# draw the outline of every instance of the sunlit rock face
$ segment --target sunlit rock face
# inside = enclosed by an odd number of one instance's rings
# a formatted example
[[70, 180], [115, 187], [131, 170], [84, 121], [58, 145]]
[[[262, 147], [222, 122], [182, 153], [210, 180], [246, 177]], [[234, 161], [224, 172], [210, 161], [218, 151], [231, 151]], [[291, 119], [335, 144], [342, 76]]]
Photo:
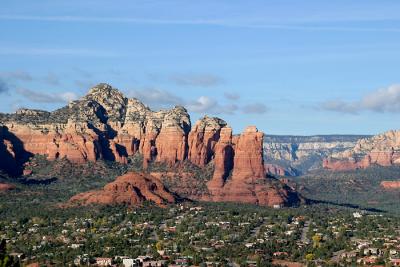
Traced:
[[336, 154], [324, 160], [323, 165], [324, 168], [332, 170], [352, 170], [362, 168], [367, 168], [372, 165], [389, 166], [400, 164], [400, 131], [390, 131], [368, 138], [364, 138], [359, 140], [354, 147], [341, 153]]
[[157, 205], [162, 207], [168, 204], [177, 202], [175, 196], [166, 190], [164, 186], [159, 179], [147, 174], [130, 172], [117, 178], [115, 181], [105, 185], [103, 189], [81, 193], [72, 197], [69, 201], [70, 204], [86, 205], [95, 204], [106, 204], [108, 205], [123, 204], [134, 206], [142, 205], [144, 201], [149, 201]]

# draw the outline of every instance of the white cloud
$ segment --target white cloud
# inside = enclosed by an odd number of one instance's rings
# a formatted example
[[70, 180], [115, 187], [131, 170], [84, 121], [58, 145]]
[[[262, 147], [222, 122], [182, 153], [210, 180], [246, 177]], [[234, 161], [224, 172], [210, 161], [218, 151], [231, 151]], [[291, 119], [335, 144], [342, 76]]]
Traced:
[[203, 113], [208, 112], [212, 113], [212, 110], [214, 110], [218, 104], [217, 101], [214, 100], [206, 96], [202, 96], [197, 99], [197, 100], [189, 102], [187, 105], [188, 110], [191, 111], [199, 113]]
[[52, 93], [46, 93], [25, 88], [17, 88], [16, 91], [17, 93], [33, 102], [42, 103], [64, 103], [69, 102], [78, 98], [76, 94], [72, 92]]
[[138, 99], [151, 106], [161, 107], [165, 105], [173, 105], [184, 104], [184, 103], [183, 99], [167, 91], [156, 88], [150, 87], [146, 88], [140, 89], [135, 89], [128, 91], [128, 96], [130, 97], [134, 97]]
[[320, 104], [320, 108], [325, 110], [338, 112], [345, 113], [356, 114], [362, 111], [385, 112], [391, 112], [393, 113], [400, 112], [400, 85], [391, 85], [391, 86], [373, 91], [363, 96], [360, 100], [354, 101], [344, 101], [339, 99], [333, 100], [329, 100]]

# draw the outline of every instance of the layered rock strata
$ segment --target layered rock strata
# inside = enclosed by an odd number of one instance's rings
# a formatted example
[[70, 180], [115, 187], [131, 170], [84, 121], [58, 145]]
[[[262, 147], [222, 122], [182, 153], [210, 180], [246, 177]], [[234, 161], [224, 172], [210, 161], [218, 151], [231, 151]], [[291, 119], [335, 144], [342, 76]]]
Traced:
[[386, 166], [399, 165], [400, 163], [400, 130], [395, 131], [391, 131], [368, 138], [360, 139], [354, 147], [341, 153], [333, 155], [333, 156], [324, 160], [323, 165], [324, 168], [336, 171], [341, 170], [351, 170], [370, 167], [372, 165]]

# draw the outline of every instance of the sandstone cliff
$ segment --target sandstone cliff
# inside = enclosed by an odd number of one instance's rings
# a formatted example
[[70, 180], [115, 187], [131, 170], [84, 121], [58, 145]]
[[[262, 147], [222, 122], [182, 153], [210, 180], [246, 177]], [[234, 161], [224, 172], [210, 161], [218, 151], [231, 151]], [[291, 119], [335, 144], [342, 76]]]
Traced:
[[396, 189], [400, 189], [400, 181], [383, 181], [379, 184], [385, 189], [390, 190]]
[[267, 171], [272, 175], [282, 175], [282, 169], [286, 176], [296, 176], [307, 173], [314, 170], [322, 168], [323, 160], [331, 155], [353, 148], [358, 140], [368, 136], [356, 135], [331, 135], [309, 136], [287, 136], [269, 135], [264, 137], [264, 156], [266, 164], [271, 164]]
[[144, 201], [150, 201], [157, 205], [162, 207], [169, 203], [175, 203], [176, 199], [174, 195], [167, 191], [159, 179], [147, 174], [131, 172], [119, 177], [115, 181], [104, 186], [104, 188], [100, 190], [91, 191], [73, 196], [69, 201], [70, 204], [77, 205], [104, 204], [114, 205], [115, 204], [124, 204], [132, 206], [142, 205]]
[[343, 152], [335, 154], [324, 160], [323, 164], [324, 168], [334, 170], [352, 170], [362, 168], [367, 168], [374, 164], [382, 166], [391, 166], [400, 164], [400, 130], [395, 131], [391, 131], [368, 138], [364, 138], [359, 140], [354, 147]]
[[[22, 109], [13, 114], [0, 114], [0, 121], [4, 134], [0, 135], [0, 155], [8, 162], [7, 166], [22, 165], [18, 155], [28, 155], [37, 154], [46, 155], [48, 160], [53, 160], [65, 158], [76, 164], [103, 159], [127, 164], [130, 157], [138, 153], [143, 157], [143, 168], [147, 169], [151, 163], [164, 163], [171, 168], [179, 169], [183, 163], [189, 162], [201, 169], [213, 164], [214, 172], [210, 180], [201, 182], [208, 191], [207, 196], [188, 195], [197, 199], [209, 199], [219, 201], [233, 201], [255, 203], [266, 205], [283, 204], [289, 201], [286, 190], [275, 182], [266, 177], [263, 159], [263, 134], [253, 126], [248, 128], [239, 136], [233, 136], [231, 128], [220, 118], [202, 117], [191, 130], [190, 116], [184, 107], [177, 106], [169, 110], [153, 111], [138, 100], [126, 98], [120, 91], [107, 84], [98, 84], [89, 90], [88, 94], [60, 109], [51, 112], [36, 110]], [[95, 199], [96, 192], [83, 196], [89, 202]], [[114, 198], [107, 189], [107, 200]], [[194, 178], [187, 177], [183, 180], [189, 181]], [[13, 136], [10, 142], [8, 135]]]

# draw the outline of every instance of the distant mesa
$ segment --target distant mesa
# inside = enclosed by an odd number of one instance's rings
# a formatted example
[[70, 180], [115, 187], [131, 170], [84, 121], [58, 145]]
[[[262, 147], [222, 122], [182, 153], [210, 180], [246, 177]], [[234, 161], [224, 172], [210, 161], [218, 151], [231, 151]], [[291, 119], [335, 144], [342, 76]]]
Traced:
[[[135, 98], [127, 98], [118, 90], [107, 84], [102, 83], [91, 88], [86, 96], [52, 112], [24, 109], [12, 114], [0, 114], [0, 121], [3, 131], [13, 137], [0, 139], [0, 151], [10, 163], [0, 167], [9, 172], [16, 168], [22, 175], [23, 158], [33, 154], [46, 155], [49, 160], [65, 158], [76, 164], [103, 159], [126, 164], [129, 157], [139, 153], [143, 158], [143, 169], [146, 170], [151, 163], [159, 162], [178, 169], [186, 160], [202, 169], [212, 162], [214, 166], [214, 172], [211, 180], [206, 183], [207, 193], [201, 196], [192, 196], [203, 200], [243, 202], [269, 206], [294, 204], [300, 202], [300, 197], [276, 180], [266, 177], [263, 154], [263, 133], [259, 132], [255, 126], [250, 126], [239, 136], [233, 135], [231, 128], [223, 119], [205, 116], [191, 126], [190, 116], [184, 107], [177, 106], [169, 110], [153, 111]], [[95, 201], [106, 201], [114, 197], [106, 187], [104, 192], [91, 193], [82, 197], [85, 203]], [[104, 198], [95, 198], [96, 193], [107, 194]], [[131, 201], [142, 201], [139, 195]]]
[[324, 160], [323, 165], [324, 168], [336, 171], [341, 170], [347, 170], [364, 169], [369, 167], [372, 165], [387, 166], [400, 165], [400, 130], [394, 131], [393, 130], [368, 138], [364, 138], [359, 140], [354, 147], [341, 153], [336, 154]]

